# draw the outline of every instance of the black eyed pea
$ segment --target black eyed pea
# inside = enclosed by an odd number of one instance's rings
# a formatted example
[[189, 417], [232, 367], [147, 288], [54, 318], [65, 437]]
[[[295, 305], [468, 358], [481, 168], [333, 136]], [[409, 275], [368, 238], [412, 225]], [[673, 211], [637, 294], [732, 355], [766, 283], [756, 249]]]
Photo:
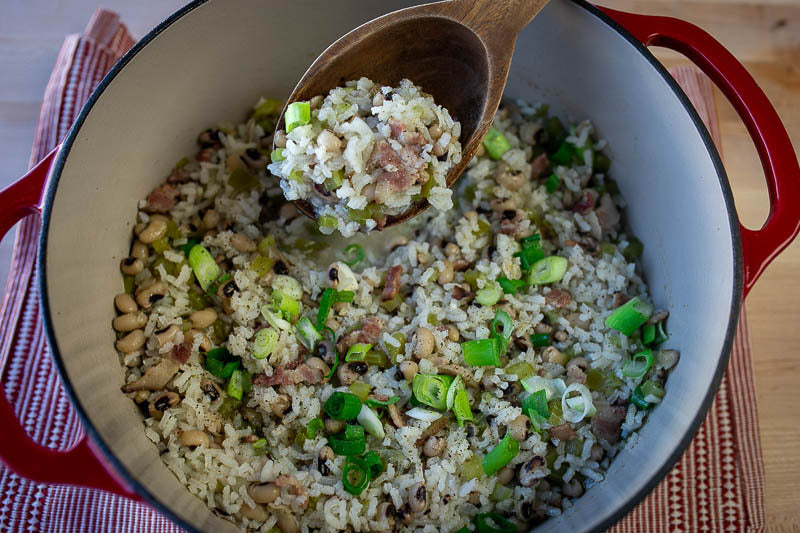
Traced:
[[313, 97], [312, 97], [309, 102], [310, 107], [312, 110], [320, 108], [324, 101], [324, 97], [322, 95], [318, 95]]
[[201, 383], [201, 389], [206, 397], [208, 398], [211, 403], [215, 402], [222, 396], [222, 392], [220, 388], [217, 383], [209, 379], [203, 379]]
[[329, 283], [332, 288], [344, 291], [356, 291], [358, 288], [358, 282], [356, 277], [348, 265], [340, 261], [337, 261], [330, 265], [328, 272], [328, 277]]
[[172, 324], [166, 328], [159, 330], [155, 332], [159, 347], [162, 347], [169, 343], [171, 343], [175, 341], [177, 335], [180, 331], [180, 327], [176, 324]]
[[411, 382], [418, 371], [418, 364], [413, 361], [407, 360], [400, 363], [399, 368], [403, 376], [406, 381]]
[[330, 469], [327, 464], [327, 461], [333, 461], [335, 457], [334, 453], [331, 447], [326, 445], [321, 448], [318, 455], [318, 471], [324, 476], [328, 476], [330, 473]]
[[442, 266], [439, 272], [437, 280], [440, 285], [444, 285], [453, 281], [454, 277], [454, 272], [453, 263], [449, 260], [445, 260], [442, 262]]
[[116, 346], [117, 350], [123, 353], [128, 354], [132, 353], [141, 348], [146, 343], [146, 337], [144, 333], [140, 328], [132, 331], [116, 342]]
[[344, 421], [329, 418], [325, 418], [324, 423], [325, 431], [329, 434], [335, 434], [341, 432], [344, 428], [345, 424]]
[[285, 148], [287, 139], [286, 134], [283, 130], [277, 130], [274, 135], [274, 145], [278, 148]]
[[412, 512], [417, 513], [424, 511], [427, 505], [427, 490], [422, 482], [419, 482], [409, 487], [408, 492], [408, 502]]
[[447, 333], [447, 339], [453, 342], [458, 342], [460, 339], [460, 333], [457, 326], [453, 324], [449, 324], [444, 327]]
[[546, 361], [563, 366], [567, 363], [567, 359], [566, 355], [556, 348], [552, 346], [550, 346], [545, 349], [543, 353], [543, 357]]
[[574, 498], [580, 497], [584, 493], [584, 488], [581, 482], [577, 479], [573, 478], [568, 482], [562, 483], [562, 494], [567, 497]]
[[150, 244], [160, 239], [165, 236], [168, 228], [168, 218], [162, 215], [152, 215], [148, 223], [142, 231], [138, 235], [140, 241], [145, 244]]
[[195, 329], [188, 329], [184, 334], [184, 339], [194, 344], [195, 337], [199, 335], [201, 339], [199, 346], [199, 350], [202, 352], [208, 352], [213, 346], [208, 336], [201, 332]]
[[119, 332], [127, 332], [143, 328], [147, 322], [147, 317], [141, 310], [136, 312], [126, 313], [115, 318], [112, 324], [114, 329]]
[[132, 243], [131, 249], [130, 256], [139, 259], [143, 261], [147, 259], [149, 255], [149, 251], [147, 245], [146, 245], [137, 239]]
[[444, 249], [445, 255], [449, 258], [454, 258], [460, 256], [461, 252], [460, 248], [457, 244], [453, 242], [449, 242]]
[[446, 152], [446, 147], [442, 146], [443, 145], [439, 142], [435, 142], [433, 146], [432, 151], [431, 151], [434, 156], [439, 157], [445, 154]]
[[507, 485], [512, 482], [515, 474], [514, 469], [508, 467], [504, 467], [497, 475], [497, 482], [502, 485]]
[[508, 427], [508, 431], [511, 437], [512, 438], [520, 442], [526, 440], [531, 425], [529, 417], [523, 414], [522, 414], [512, 420]]
[[277, 517], [277, 525], [281, 532], [282, 533], [299, 533], [300, 531], [296, 518], [289, 508], [282, 506], [276, 508], [275, 513]]
[[521, 520], [526, 521], [530, 521], [534, 517], [535, 511], [533, 501], [525, 500], [520, 503], [517, 509], [517, 515]]
[[333, 133], [329, 130], [325, 129], [318, 135], [317, 140], [318, 145], [322, 146], [327, 152], [332, 153], [338, 153], [341, 148], [341, 140]]
[[330, 375], [330, 367], [319, 357], [314, 356], [307, 359], [306, 363], [310, 368], [319, 370], [322, 374], [323, 377]]
[[424, 443], [423, 450], [424, 454], [428, 457], [435, 457], [440, 455], [443, 451], [445, 447], [445, 441], [442, 439], [434, 436], [430, 436]]
[[388, 241], [386, 246], [388, 251], [392, 251], [401, 246], [407, 245], [409, 241], [407, 237], [402, 235], [399, 235], [392, 238]]
[[548, 472], [544, 458], [540, 456], [535, 456], [521, 466], [518, 472], [518, 480], [521, 486], [529, 487], [533, 485], [536, 481], [545, 477]]
[[126, 293], [122, 293], [117, 295], [116, 294], [114, 301], [116, 309], [121, 313], [129, 313], [137, 311], [138, 307], [135, 301], [132, 296]]
[[244, 503], [239, 510], [239, 515], [247, 519], [257, 522], [264, 522], [270, 517], [266, 510], [262, 505], [256, 505], [255, 507], [251, 507]]
[[538, 334], [549, 334], [551, 333], [553, 329], [551, 325], [540, 322], [534, 326], [534, 332]]
[[522, 171], [514, 171], [506, 168], [503, 171], [496, 174], [495, 178], [498, 183], [510, 191], [517, 191], [523, 187], [527, 179]]
[[443, 131], [441, 127], [437, 124], [433, 124], [428, 128], [428, 132], [430, 135], [432, 139], [437, 140], [440, 138], [443, 133]]
[[261, 504], [269, 504], [274, 502], [281, 494], [281, 489], [274, 483], [269, 483], [251, 484], [247, 490], [248, 493], [254, 502]]
[[271, 404], [271, 408], [274, 415], [282, 419], [292, 406], [292, 402], [289, 396], [285, 394], [279, 394], [275, 401]]
[[180, 441], [183, 446], [192, 448], [200, 446], [208, 448], [210, 444], [210, 439], [208, 434], [199, 430], [187, 430], [180, 433]]
[[189, 317], [189, 318], [194, 328], [201, 330], [206, 328], [212, 325], [216, 322], [218, 315], [215, 309], [210, 307], [193, 312]]
[[233, 248], [240, 252], [245, 253], [254, 252], [257, 248], [256, 244], [252, 240], [245, 236], [241, 234], [235, 234], [231, 237], [230, 241]]
[[219, 223], [220, 223], [221, 219], [219, 212], [212, 208], [207, 210], [203, 215], [202, 224], [205, 229], [210, 230], [216, 228]]
[[342, 384], [343, 385], [348, 386], [357, 380], [357, 379], [367, 373], [368, 368], [368, 364], [362, 361], [356, 361], [340, 365], [337, 371], [337, 376]]
[[150, 394], [150, 392], [146, 390], [139, 390], [134, 393], [134, 400], [137, 404], [141, 404], [147, 402], [149, 398]]
[[563, 330], [558, 330], [554, 335], [555, 340], [559, 342], [564, 342], [568, 340], [568, 334], [567, 332]]
[[279, 217], [287, 221], [292, 220], [298, 216], [299, 212], [292, 202], [288, 202], [283, 204], [279, 210]]
[[151, 280], [143, 285], [135, 292], [136, 301], [141, 307], [146, 309], [151, 307], [155, 303], [163, 298], [168, 292], [168, 286], [163, 281], [157, 280]]
[[130, 275], [134, 276], [139, 273], [144, 269], [144, 265], [142, 260], [134, 257], [127, 257], [121, 261], [120, 268], [122, 273], [126, 275]]
[[161, 420], [165, 411], [170, 408], [175, 406], [180, 402], [180, 398], [178, 394], [174, 392], [163, 392], [156, 395], [150, 400], [148, 407], [148, 411], [151, 417], [155, 418], [157, 420]]
[[433, 353], [435, 346], [435, 339], [433, 333], [428, 328], [422, 327], [418, 327], [414, 334], [412, 342], [412, 353], [415, 358], [420, 359], [427, 358]]
[[394, 531], [396, 510], [393, 504], [389, 502], [383, 502], [378, 506], [375, 521], [381, 529], [377, 531], [386, 532]]

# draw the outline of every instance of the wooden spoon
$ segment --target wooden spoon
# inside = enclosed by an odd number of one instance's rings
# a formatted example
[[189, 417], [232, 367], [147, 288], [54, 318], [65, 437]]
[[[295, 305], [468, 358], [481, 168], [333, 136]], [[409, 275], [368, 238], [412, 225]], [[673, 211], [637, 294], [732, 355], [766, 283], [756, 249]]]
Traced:
[[[343, 85], [348, 81], [366, 77], [381, 85], [396, 86], [406, 77], [434, 97], [436, 103], [446, 108], [461, 125], [462, 159], [448, 172], [447, 185], [452, 186], [476, 152], [494, 117], [505, 86], [518, 33], [539, 13], [550, 0], [451, 0], [417, 6], [389, 13], [364, 24], [345, 35], [326, 49], [308, 69], [286, 102], [305, 101]], [[429, 206], [427, 199], [411, 205], [405, 212], [387, 218], [385, 227], [400, 223], [420, 213]], [[313, 219], [315, 215], [312, 205], [302, 199], [294, 202], [300, 211]], [[282, 129], [285, 106], [278, 123]]]

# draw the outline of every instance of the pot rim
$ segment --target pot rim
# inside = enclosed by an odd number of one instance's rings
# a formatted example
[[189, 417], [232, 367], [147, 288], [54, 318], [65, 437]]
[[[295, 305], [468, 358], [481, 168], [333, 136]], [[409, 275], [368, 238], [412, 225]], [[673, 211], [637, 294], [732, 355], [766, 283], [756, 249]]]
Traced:
[[[570, 0], [616, 32], [638, 51], [658, 73], [676, 96], [694, 124], [714, 165], [726, 207], [732, 240], [734, 274], [730, 316], [716, 369], [706, 394], [689, 426], [668, 458], [642, 488], [618, 506], [616, 510], [590, 531], [596, 533], [604, 531], [619, 521], [652, 492], [679, 460], [691, 442], [705, 418], [718, 389], [729, 360], [742, 303], [743, 277], [743, 261], [738, 219], [728, 177], [717, 149], [705, 125], [683, 90], [665, 68], [646, 47], [623, 27], [595, 6], [584, 0]], [[42, 225], [37, 249], [38, 287], [44, 327], [56, 366], [62, 379], [62, 383], [77, 413], [85, 431], [125, 483], [161, 514], [188, 531], [199, 532], [153, 494], [132, 475], [92, 424], [69, 379], [53, 328], [48, 294], [46, 257], [50, 222], [55, 195], [66, 160], [86, 118], [105, 90], [127, 64], [145, 47], [176, 22], [210, 0], [193, 0], [160, 23], [135, 44], [106, 74], [92, 93], [65, 137], [48, 180], [42, 206]]]

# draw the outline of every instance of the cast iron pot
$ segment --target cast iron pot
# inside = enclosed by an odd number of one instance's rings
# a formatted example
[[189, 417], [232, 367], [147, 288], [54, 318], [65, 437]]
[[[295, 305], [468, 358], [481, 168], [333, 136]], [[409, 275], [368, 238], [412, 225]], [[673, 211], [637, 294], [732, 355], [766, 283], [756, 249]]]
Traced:
[[[562, 515], [541, 525], [538, 530], [600, 531], [617, 521], [648, 494], [680, 457], [703, 420], [727, 363], [742, 300], [765, 267], [797, 235], [800, 211], [789, 212], [800, 197], [800, 171], [788, 136], [768, 100], [742, 66], [718, 43], [700, 29], [681, 21], [598, 9], [582, 1], [555, 0], [519, 36], [506, 95], [550, 104], [553, 112], [571, 119], [589, 118], [609, 142], [613, 173], [627, 202], [630, 227], [645, 242], [644, 269], [655, 303], [670, 310], [671, 344], [683, 357], [668, 381], [666, 399], [653, 410], [636, 446], [618, 455], [602, 484], [591, 489]], [[112, 298], [120, 290], [119, 258], [126, 257], [138, 201], [165, 177], [176, 159], [195, 150], [195, 134], [211, 124], [241, 115], [262, 95], [287, 96], [308, 65], [329, 43], [361, 23], [406, 4], [402, 2], [355, 0], [292, 2], [197, 0], [176, 13], [137, 44], [100, 83], [61, 146], [22, 180], [0, 193], [0, 232], [4, 233], [25, 213], [41, 213], [43, 224], [38, 254], [43, 315], [55, 362], [88, 434], [71, 451], [57, 452], [34, 444], [21, 427], [4, 395], [0, 393], [0, 459], [23, 476], [41, 481], [91, 486], [145, 501], [187, 529], [201, 531], [235, 531], [234, 526], [215, 516], [170, 473], [143, 432], [140, 411], [119, 390], [124, 378], [114, 348]], [[739, 225], [724, 167], [707, 131], [683, 93], [642, 43], [672, 47], [686, 54], [718, 84], [745, 122], [762, 159], [771, 201], [770, 217], [759, 231], [748, 230]]]

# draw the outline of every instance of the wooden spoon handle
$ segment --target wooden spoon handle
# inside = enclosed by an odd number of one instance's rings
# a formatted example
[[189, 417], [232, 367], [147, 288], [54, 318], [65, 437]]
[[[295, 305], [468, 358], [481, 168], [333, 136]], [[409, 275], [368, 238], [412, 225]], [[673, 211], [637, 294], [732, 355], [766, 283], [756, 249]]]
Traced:
[[551, 0], [450, 0], [447, 4], [446, 10], [450, 16], [468, 27], [480, 37], [486, 45], [495, 51], [499, 51], [498, 47], [506, 46], [509, 40], [514, 43], [518, 34]]

